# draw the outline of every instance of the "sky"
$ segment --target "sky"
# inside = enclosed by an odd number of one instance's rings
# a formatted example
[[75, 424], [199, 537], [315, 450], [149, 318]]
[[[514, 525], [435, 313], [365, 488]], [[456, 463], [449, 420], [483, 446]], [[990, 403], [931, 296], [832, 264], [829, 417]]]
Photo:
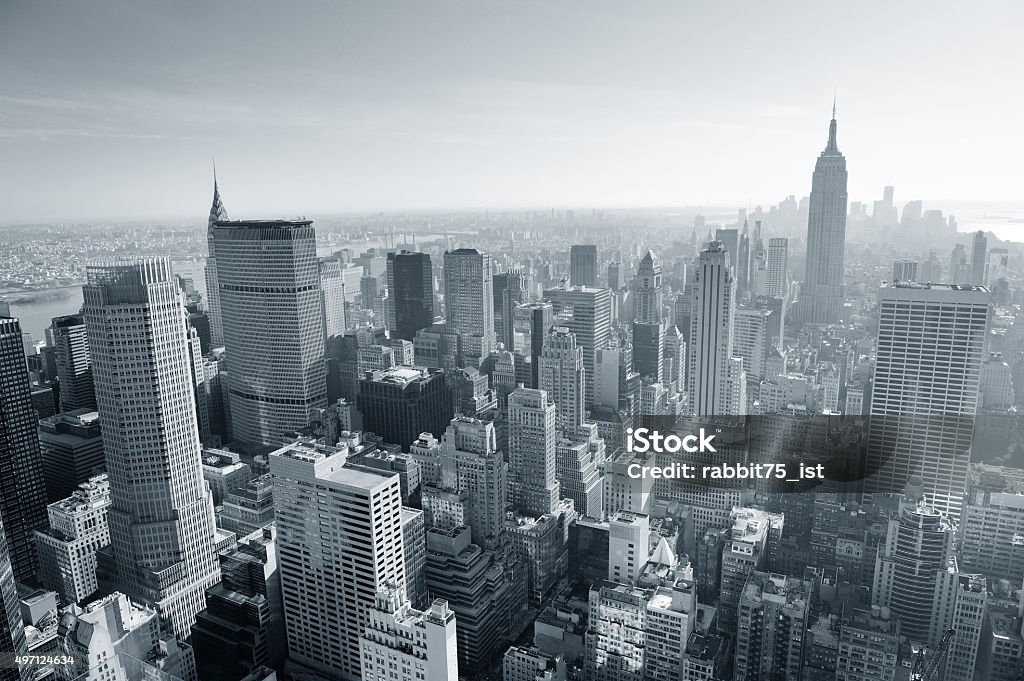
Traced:
[[0, 4], [0, 223], [204, 216], [208, 210], [214, 157], [222, 194], [233, 218], [375, 211], [773, 204], [790, 194], [807, 195], [815, 157], [825, 146], [834, 93], [838, 99], [838, 141], [848, 160], [850, 200], [874, 201], [891, 182], [898, 204], [909, 199], [1024, 202], [1024, 134], [1021, 125], [1024, 3], [1014, 0], [974, 3], [939, 1], [778, 2], [546, 0], [265, 1], [3, 0]]

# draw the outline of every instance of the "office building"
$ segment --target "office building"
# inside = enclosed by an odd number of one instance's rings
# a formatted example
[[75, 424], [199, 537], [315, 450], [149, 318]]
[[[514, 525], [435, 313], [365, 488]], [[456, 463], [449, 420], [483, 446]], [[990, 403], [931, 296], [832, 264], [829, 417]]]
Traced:
[[583, 423], [585, 412], [585, 388], [586, 380], [583, 360], [584, 350], [577, 343], [577, 338], [568, 328], [556, 326], [552, 328], [546, 339], [540, 359], [540, 387], [557, 407], [556, 430], [561, 433], [574, 433], [577, 427]]
[[494, 325], [493, 292], [493, 279], [490, 256], [473, 249], [463, 248], [444, 253], [444, 265], [446, 333], [454, 338], [458, 346], [456, 354], [458, 366], [470, 366], [478, 368], [483, 359], [495, 349], [496, 340]]
[[349, 328], [344, 275], [343, 277], [343, 265], [337, 258], [319, 258], [317, 263], [320, 288], [320, 312], [325, 340], [337, 336], [343, 335]]
[[406, 452], [421, 433], [429, 432], [440, 438], [452, 417], [453, 412], [444, 372], [417, 367], [396, 367], [368, 374], [359, 381], [358, 406], [363, 415], [364, 429], [382, 436], [385, 442], [398, 445]]
[[515, 349], [515, 335], [514, 312], [517, 306], [522, 304], [530, 298], [528, 277], [525, 271], [519, 268], [513, 268], [507, 272], [493, 275], [493, 286], [495, 321], [495, 329], [497, 341], [504, 344], [506, 350], [511, 351]]
[[80, 485], [70, 497], [48, 505], [49, 528], [45, 530], [36, 530], [35, 537], [40, 564], [40, 580], [43, 586], [56, 592], [64, 604], [77, 603], [96, 593], [98, 588], [97, 573], [97, 550], [110, 544], [111, 539], [107, 519], [107, 512], [110, 505], [110, 490], [107, 475], [100, 475]]
[[745, 413], [746, 391], [742, 359], [734, 355], [733, 342], [733, 328], [736, 303], [736, 285], [727, 253], [720, 242], [712, 242], [701, 252], [693, 283], [691, 312], [689, 368], [687, 377], [690, 412], [699, 416], [732, 415]]
[[223, 580], [209, 589], [206, 595], [206, 609], [199, 613], [193, 629], [191, 642], [194, 647], [199, 678], [241, 678], [250, 670], [264, 666], [280, 668], [286, 654], [285, 620], [275, 531], [269, 528], [241, 538], [236, 547], [223, 551], [219, 556]]
[[[20, 610], [17, 590], [5, 532], [0, 531], [0, 651], [18, 654], [27, 653], [25, 630]], [[6, 667], [0, 669], [0, 681], [29, 681], [34, 678], [34, 673], [27, 671], [22, 672], [17, 669]], [[4, 530], [2, 518], [0, 518], [0, 530]]]
[[434, 302], [433, 277], [430, 256], [425, 253], [403, 251], [397, 253], [389, 252], [387, 258], [387, 282], [389, 291], [387, 321], [392, 337], [413, 341], [417, 331], [430, 327], [434, 320]]
[[788, 249], [788, 238], [774, 237], [769, 239], [766, 260], [766, 295], [773, 298], [785, 299], [789, 288]]
[[620, 584], [634, 585], [650, 554], [650, 519], [646, 514], [624, 510], [617, 510], [609, 521], [609, 556], [608, 581]]
[[754, 570], [749, 576], [738, 601], [738, 626], [735, 646], [734, 679], [802, 679], [803, 658], [813, 587], [809, 581]]
[[214, 549], [215, 526], [212, 499], [203, 477], [183, 303], [166, 259], [121, 260], [88, 268], [83, 309], [88, 330], [112, 503], [107, 514], [111, 538], [109, 550], [119, 587], [129, 596], [157, 607], [180, 639], [186, 639], [197, 612], [204, 607], [204, 590], [221, 579]]
[[539, 384], [539, 377], [540, 357], [548, 334], [554, 323], [554, 309], [550, 303], [540, 302], [538, 303], [526, 303], [516, 306], [513, 312], [514, 338], [514, 346], [512, 350], [524, 358], [529, 358], [530, 374], [530, 381], [526, 383], [526, 387], [538, 388]]
[[403, 506], [401, 520], [403, 537], [406, 583], [406, 597], [413, 608], [426, 608], [430, 605], [427, 591], [425, 570], [426, 564], [426, 534], [425, 513], [420, 509]]
[[595, 371], [595, 356], [596, 350], [606, 347], [611, 334], [611, 293], [609, 289], [572, 286], [545, 290], [543, 294], [544, 298], [551, 303], [557, 324], [568, 329], [571, 333], [575, 334], [578, 345], [583, 348], [583, 364], [585, 371], [586, 405], [593, 404], [593, 378]]
[[105, 469], [106, 463], [100, 428], [99, 413], [93, 409], [84, 408], [39, 420], [38, 432], [48, 501], [57, 501], [71, 495], [77, 487]]
[[375, 607], [369, 611], [368, 622], [360, 643], [362, 658], [362, 679], [369, 681], [418, 681], [425, 680], [458, 681], [458, 666], [455, 615], [444, 599], [436, 599], [426, 611], [416, 610], [406, 601], [404, 591], [394, 584], [384, 584], [378, 593]]
[[502, 453], [497, 447], [495, 427], [493, 423], [467, 417], [456, 417], [450, 423], [442, 439], [441, 452], [442, 488], [451, 491], [468, 494], [469, 504], [466, 515], [466, 523], [471, 528], [473, 542], [486, 548], [497, 547], [504, 527], [508, 488], [508, 464], [503, 459]]
[[915, 285], [897, 284], [884, 287], [879, 291], [879, 318], [876, 359], [870, 409], [871, 418], [868, 447], [868, 468], [875, 473], [866, 480], [866, 491], [900, 492], [911, 476], [921, 477], [929, 504], [946, 513], [959, 517], [979, 400], [980, 376], [988, 327], [988, 289], [966, 285]]
[[[354, 680], [361, 678], [360, 644], [379, 590], [389, 582], [405, 588], [403, 537], [401, 523], [401, 493], [399, 475], [358, 466], [345, 467], [347, 451], [296, 442], [270, 454], [270, 469], [273, 476], [282, 587], [290, 660], [317, 673]], [[323, 490], [311, 499], [309, 489]]]
[[1010, 471], [973, 466], [969, 474], [967, 492], [961, 516], [959, 560], [964, 569], [1007, 580], [1014, 584], [1024, 581], [1024, 543], [1020, 540], [1024, 535], [1024, 483]]
[[215, 223], [228, 220], [227, 212], [219, 192], [216, 176], [214, 176], [214, 187], [212, 203], [208, 219], [207, 233], [208, 253], [205, 265], [205, 272], [207, 295], [207, 310], [210, 321], [211, 344], [215, 347], [220, 347], [224, 345], [224, 331], [221, 307], [215, 243]]
[[508, 578], [504, 567], [491, 552], [485, 551], [471, 541], [471, 531], [467, 526], [451, 528], [432, 528], [427, 531], [427, 552], [426, 579], [428, 591], [438, 598], [444, 599], [455, 614], [459, 673], [468, 676], [478, 673], [504, 650], [503, 643], [509, 630], [510, 607], [521, 608], [522, 602], [512, 603]]
[[556, 475], [562, 497], [572, 500], [578, 516], [599, 519], [604, 515], [603, 489], [602, 485], [604, 466], [608, 449], [605, 440], [599, 434], [599, 429], [596, 423], [587, 422], [578, 427], [575, 433], [562, 435], [557, 442], [555, 451]]
[[894, 681], [901, 662], [900, 656], [901, 644], [900, 626], [898, 618], [892, 617], [888, 610], [883, 614], [881, 610], [861, 610], [851, 609], [849, 613], [844, 613], [841, 624], [839, 644], [836, 666], [836, 681]]
[[597, 287], [598, 255], [596, 245], [577, 245], [572, 246], [570, 250], [570, 284], [574, 286]]
[[827, 146], [817, 159], [812, 179], [807, 235], [807, 263], [805, 277], [800, 296], [800, 317], [804, 323], [821, 324], [835, 323], [843, 318], [843, 286], [847, 207], [847, 171], [845, 158], [838, 149], [836, 137], [837, 124], [834, 109]]
[[543, 390], [520, 388], [510, 394], [508, 400], [509, 455], [510, 501], [514, 508], [524, 515], [539, 516], [554, 511], [560, 497], [560, 487], [556, 477], [556, 406], [548, 398], [548, 394]]
[[73, 606], [61, 617], [56, 654], [72, 658], [72, 663], [63, 667], [62, 672], [74, 679], [129, 681], [133, 679], [165, 679], [169, 681], [198, 681], [193, 650], [160, 624], [162, 612], [152, 605], [136, 602], [121, 592], [115, 592], [81, 607]]
[[767, 567], [771, 547], [782, 535], [783, 516], [749, 508], [735, 508], [731, 513], [732, 526], [721, 554], [719, 609], [719, 630], [726, 634], [735, 634], [739, 623], [737, 617], [740, 601], [749, 578], [755, 571], [762, 571]]
[[217, 523], [219, 527], [240, 537], [244, 537], [268, 528], [274, 523], [273, 485], [271, 475], [265, 474], [247, 481], [243, 488], [227, 493], [217, 513]]
[[766, 373], [768, 351], [773, 347], [775, 339], [769, 338], [769, 320], [772, 315], [772, 311], [764, 308], [743, 306], [736, 309], [734, 319], [734, 332], [733, 353], [742, 359], [744, 372], [748, 381], [760, 381], [769, 378]]
[[38, 566], [32, 531], [46, 527], [46, 492], [37, 429], [38, 415], [33, 407], [31, 389], [24, 351], [22, 329], [16, 318], [0, 316], [0, 518], [6, 533], [7, 550], [17, 581], [33, 582]]
[[899, 259], [893, 262], [892, 282], [915, 282], [919, 281], [918, 276], [918, 262], [914, 260]]
[[971, 278], [970, 283], [979, 286], [985, 285], [986, 281], [988, 255], [987, 240], [987, 236], [984, 231], [978, 230], [973, 235], [971, 245], [970, 274]]
[[225, 344], [229, 366], [238, 369], [229, 371], [232, 428], [235, 439], [246, 442], [276, 445], [284, 434], [305, 428], [326, 405], [325, 332], [322, 314], [320, 273], [316, 253], [316, 236], [311, 220], [291, 221], [217, 221], [213, 227], [213, 243]]
[[643, 681], [646, 643], [646, 620], [648, 597], [648, 591], [633, 586], [602, 580], [591, 584], [589, 596], [589, 616], [588, 627], [585, 637], [585, 678], [597, 681]]
[[633, 281], [635, 313], [634, 321], [644, 323], [659, 323], [663, 321], [662, 304], [662, 270], [661, 265], [654, 257], [649, 249], [640, 263], [636, 277]]
[[51, 335], [56, 352], [57, 376], [60, 387], [60, 400], [62, 413], [83, 408], [95, 410], [96, 405], [87, 333], [84, 320], [80, 314], [53, 318], [51, 325]]

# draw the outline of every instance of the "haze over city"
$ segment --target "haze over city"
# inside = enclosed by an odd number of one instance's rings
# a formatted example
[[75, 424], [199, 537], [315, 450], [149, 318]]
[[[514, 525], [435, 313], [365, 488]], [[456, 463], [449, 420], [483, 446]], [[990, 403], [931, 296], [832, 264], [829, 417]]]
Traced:
[[789, 194], [806, 195], [806, 159], [818, 153], [834, 97], [837, 93], [842, 147], [852, 154], [850, 200], [871, 201], [887, 183], [898, 186], [898, 199], [918, 198], [953, 213], [956, 200], [1000, 208], [1020, 200], [1024, 138], [1017, 123], [1024, 95], [1014, 84], [1024, 51], [1016, 29], [1024, 22], [1022, 5], [1008, 0], [969, 7], [958, 3], [872, 2], [829, 7], [809, 1], [749, 5], [741, 11], [720, 3], [653, 2], [640, 11], [626, 3], [593, 2], [283, 3], [249, 2], [152, 4], [104, 0], [87, 3], [4, 2], [0, 10], [0, 198], [6, 223], [184, 217], [208, 200], [212, 156], [234, 205], [248, 216], [476, 208], [617, 207], [773, 204]]

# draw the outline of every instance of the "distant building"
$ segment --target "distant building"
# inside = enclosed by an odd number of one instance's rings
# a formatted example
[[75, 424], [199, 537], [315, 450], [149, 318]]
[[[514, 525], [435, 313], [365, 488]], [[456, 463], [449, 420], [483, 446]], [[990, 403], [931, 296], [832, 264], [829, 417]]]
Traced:
[[577, 244], [570, 248], [570, 282], [572, 286], [585, 286], [592, 287], [597, 286], [597, 274], [598, 254], [596, 245], [583, 245]]
[[53, 318], [51, 325], [51, 333], [56, 349], [57, 370], [60, 389], [61, 412], [67, 412], [78, 409], [96, 410], [96, 402], [88, 337], [84, 319], [80, 314]]

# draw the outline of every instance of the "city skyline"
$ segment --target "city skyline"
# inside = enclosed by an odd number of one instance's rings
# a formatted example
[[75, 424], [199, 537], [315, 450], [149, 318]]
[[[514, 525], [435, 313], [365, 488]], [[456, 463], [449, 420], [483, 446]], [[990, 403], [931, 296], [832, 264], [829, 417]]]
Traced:
[[[827, 114], [835, 90], [846, 148], [856, 159], [850, 198], [865, 201], [892, 183], [903, 195], [937, 201], [1012, 202], [1022, 178], [1004, 151], [1024, 144], [1011, 115], [1020, 108], [1020, 92], [987, 84], [1013, 81], [1012, 64], [1024, 61], [1019, 43], [1004, 33], [1024, 9], [1003, 1], [969, 12], [907, 3], [821, 10], [808, 2], [726, 18], [718, 7], [663, 4], [642, 15], [608, 3], [446, 3], [429, 11], [386, 3], [370, 8], [349, 5], [290, 13], [265, 3], [238, 11], [218, 5], [200, 17], [180, 8], [124, 7], [112, 0], [83, 9], [13, 2], [0, 11], [5, 90], [14, 94], [0, 98], [0, 159], [0, 176], [7, 221], [168, 218], [185, 215], [208, 188], [199, 176], [216, 156], [229, 183], [231, 202], [251, 217], [358, 211], [583, 206], [608, 207], [763, 204], [800, 191], [807, 171], [799, 162], [818, 146], [804, 132]], [[117, 24], [117, 40], [82, 48], [83, 25], [102, 34]], [[39, 27], [45, 23], [51, 51], [30, 61]], [[265, 172], [280, 163], [293, 167], [287, 178]], [[300, 54], [282, 47], [292, 38], [307, 46]], [[248, 47], [257, 36], [271, 39], [259, 53]], [[421, 34], [410, 29], [417, 19], [432, 29]], [[145, 165], [156, 153], [162, 160], [158, 170]], [[42, 186], [49, 186], [49, 202], [37, 201]], [[799, 81], [779, 77], [799, 68]], [[934, 35], [948, 38], [938, 50]]]

